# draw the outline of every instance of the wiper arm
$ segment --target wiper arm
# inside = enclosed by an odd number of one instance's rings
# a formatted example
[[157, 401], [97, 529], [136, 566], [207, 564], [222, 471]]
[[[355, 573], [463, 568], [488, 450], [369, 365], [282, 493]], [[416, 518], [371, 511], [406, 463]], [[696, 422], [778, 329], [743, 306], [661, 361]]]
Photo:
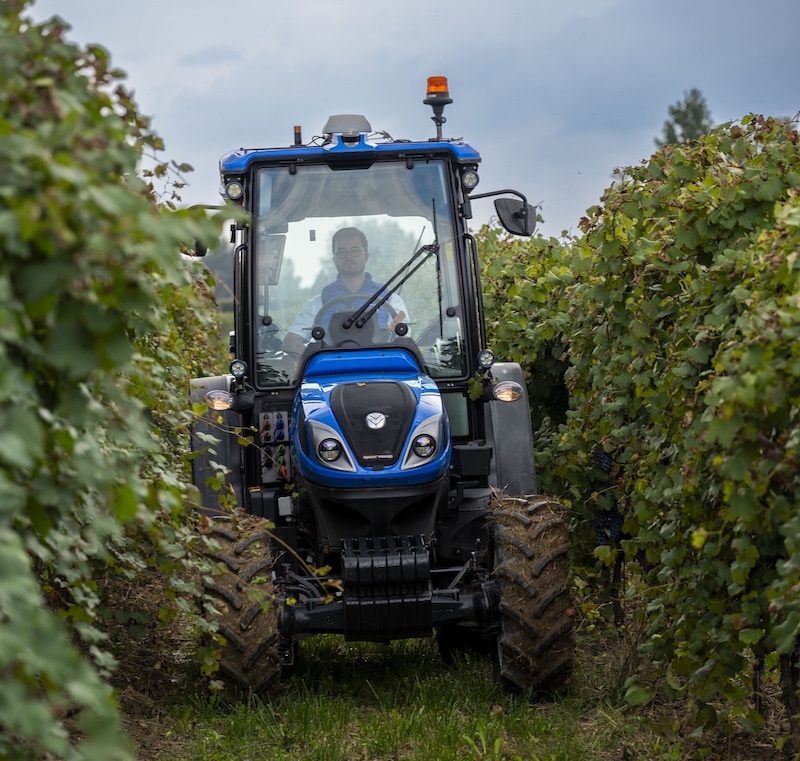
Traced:
[[[433, 198], [431, 206], [434, 237], [433, 243], [419, 247], [412, 255], [387, 281], [382, 288], [377, 291], [355, 312], [343, 322], [343, 327], [348, 330], [355, 322], [356, 328], [362, 328], [388, 300], [428, 259], [431, 255], [438, 254], [439, 247], [438, 232], [438, 227], [435, 198]], [[423, 255], [410, 271], [406, 272], [416, 259]], [[423, 233], [421, 232], [417, 243], [418, 245]], [[402, 279], [395, 283], [398, 278]]]
[[[439, 244], [435, 241], [434, 243], [422, 246], [393, 274], [381, 288], [369, 297], [364, 304], [343, 322], [343, 327], [348, 330], [354, 323], [357, 328], [361, 329], [401, 286], [433, 255], [439, 252]], [[413, 263], [413, 268], [409, 269]]]

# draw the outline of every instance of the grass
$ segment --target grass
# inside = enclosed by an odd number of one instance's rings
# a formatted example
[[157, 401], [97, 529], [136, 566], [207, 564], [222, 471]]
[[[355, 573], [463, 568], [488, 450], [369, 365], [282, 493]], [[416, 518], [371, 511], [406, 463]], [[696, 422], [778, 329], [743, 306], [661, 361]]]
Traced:
[[[607, 688], [607, 659], [584, 658], [570, 693], [553, 701], [533, 702], [527, 697], [506, 695], [493, 683], [491, 662], [480, 657], [467, 657], [452, 667], [442, 665], [434, 640], [414, 640], [386, 645], [346, 642], [336, 637], [316, 637], [301, 644], [301, 660], [286, 680], [286, 691], [274, 706], [254, 699], [248, 705], [226, 706], [211, 698], [192, 697], [173, 707], [171, 748], [154, 755], [158, 761], [290, 760], [295, 761], [390, 761], [463, 761], [491, 759], [509, 761], [567, 761], [601, 759], [664, 761], [685, 758], [679, 741], [668, 742], [647, 727], [639, 716], [628, 714]], [[598, 680], [606, 686], [598, 691]]]
[[[477, 656], [467, 657], [450, 667], [443, 665], [434, 639], [400, 641], [387, 645], [345, 642], [341, 637], [321, 636], [302, 641], [297, 665], [283, 681], [284, 693], [273, 705], [253, 698], [248, 704], [229, 706], [208, 695], [201, 679], [191, 629], [181, 620], [160, 624], [157, 613], [162, 597], [149, 590], [142, 608], [153, 612], [143, 640], [121, 622], [111, 633], [118, 665], [113, 679], [122, 710], [125, 729], [139, 748], [139, 761], [340, 761], [449, 761], [685, 761], [768, 761], [790, 757], [778, 749], [788, 738], [789, 727], [776, 677], [766, 677], [761, 691], [766, 727], [754, 734], [730, 722], [700, 732], [690, 720], [690, 705], [677, 699], [669, 703], [663, 690], [656, 689], [657, 701], [632, 710], [624, 702], [626, 677], [643, 669], [637, 646], [643, 635], [632, 614], [620, 629], [598, 613], [576, 619], [576, 665], [571, 691], [550, 701], [533, 701], [526, 695], [506, 695], [492, 680], [492, 662]], [[748, 691], [750, 672], [741, 674], [743, 690]]]

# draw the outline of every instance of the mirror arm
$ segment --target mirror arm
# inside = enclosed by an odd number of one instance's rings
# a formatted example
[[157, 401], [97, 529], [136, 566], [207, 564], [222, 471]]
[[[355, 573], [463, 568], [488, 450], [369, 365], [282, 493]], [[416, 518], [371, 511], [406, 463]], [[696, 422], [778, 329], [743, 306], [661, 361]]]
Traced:
[[523, 204], [523, 208], [527, 209], [528, 202], [526, 197], [518, 191], [511, 189], [504, 189], [477, 194], [470, 194], [468, 199], [473, 200], [497, 196], [508, 194], [513, 195], [520, 199]]

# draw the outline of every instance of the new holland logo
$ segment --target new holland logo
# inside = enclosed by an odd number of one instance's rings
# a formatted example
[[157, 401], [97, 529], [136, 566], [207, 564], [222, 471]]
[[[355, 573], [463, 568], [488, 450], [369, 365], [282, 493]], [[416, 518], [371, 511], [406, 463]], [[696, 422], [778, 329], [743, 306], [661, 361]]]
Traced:
[[366, 422], [368, 427], [375, 430], [383, 428], [386, 424], [387, 418], [383, 413], [377, 412], [371, 412], [366, 417]]

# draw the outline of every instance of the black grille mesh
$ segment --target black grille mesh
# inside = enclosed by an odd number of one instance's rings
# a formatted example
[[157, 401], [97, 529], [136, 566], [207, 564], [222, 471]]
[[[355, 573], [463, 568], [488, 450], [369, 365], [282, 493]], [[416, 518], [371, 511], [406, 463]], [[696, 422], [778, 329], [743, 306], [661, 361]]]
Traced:
[[[416, 404], [413, 392], [406, 385], [391, 381], [342, 384], [334, 389], [331, 395], [332, 410], [360, 465], [376, 468], [394, 464], [399, 458], [413, 418]], [[386, 424], [377, 430], [367, 426], [367, 416], [375, 411], [386, 415]]]

